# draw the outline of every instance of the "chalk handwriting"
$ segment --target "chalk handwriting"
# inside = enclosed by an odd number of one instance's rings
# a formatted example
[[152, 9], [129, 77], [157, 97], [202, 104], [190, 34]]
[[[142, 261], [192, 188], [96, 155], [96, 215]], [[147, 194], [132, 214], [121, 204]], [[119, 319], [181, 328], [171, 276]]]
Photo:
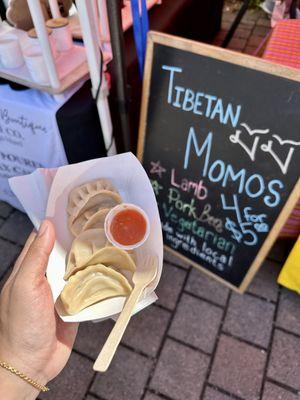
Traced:
[[[176, 226], [176, 230], [182, 233], [188, 233], [193, 235], [198, 238], [205, 240], [211, 245], [215, 246], [221, 250], [233, 254], [236, 248], [232, 241], [229, 241], [219, 234], [214, 232], [202, 225], [200, 225], [198, 220], [193, 218], [191, 219], [187, 216], [179, 216], [175, 208], [170, 206], [163, 202], [161, 206], [161, 212], [162, 220], [166, 219], [175, 226]], [[169, 226], [167, 225], [164, 230], [170, 232]]]
[[164, 65], [161, 68], [169, 73], [169, 80], [167, 96], [167, 101], [172, 107], [180, 109], [186, 112], [192, 112], [192, 113], [212, 120], [216, 119], [222, 124], [229, 124], [235, 128], [238, 123], [241, 111], [241, 105], [235, 106], [229, 102], [227, 103], [222, 99], [214, 95], [204, 93], [200, 91], [195, 91], [191, 89], [176, 85], [176, 75], [183, 73], [183, 69], [174, 66]]
[[179, 181], [176, 177], [176, 172], [174, 168], [171, 171], [171, 185], [180, 189], [185, 192], [190, 193], [198, 199], [200, 200], [204, 200], [207, 196], [208, 192], [207, 188], [205, 187], [202, 180], [197, 181], [197, 182], [189, 180], [184, 178]]
[[244, 122], [239, 125], [243, 126], [246, 129], [249, 135], [251, 136], [255, 134], [265, 134], [269, 133], [269, 129], [251, 129], [247, 123]]
[[[263, 151], [270, 154], [276, 162], [280, 169], [283, 174], [287, 173], [295, 148], [295, 147], [290, 146], [288, 152], [284, 161], [282, 161], [278, 154], [277, 154], [273, 148], [273, 140], [267, 140], [267, 143], [262, 143], [259, 147], [259, 143], [261, 140], [261, 136], [255, 136], [251, 146], [248, 146], [241, 138], [242, 134], [250, 136], [257, 135], [264, 135], [270, 133], [270, 129], [252, 129], [244, 122], [239, 125], [245, 128], [246, 132], [239, 129], [235, 130], [235, 134], [229, 136], [230, 141], [235, 144], [239, 144], [248, 155], [252, 161], [255, 161], [257, 150], [261, 149]], [[278, 134], [272, 134], [272, 137], [282, 146], [287, 144], [295, 146], [299, 146], [300, 142], [288, 139], [282, 139]]]
[[211, 212], [212, 208], [211, 204], [205, 204], [203, 209], [199, 215], [196, 209], [196, 205], [194, 197], [190, 202], [184, 202], [181, 198], [180, 193], [178, 189], [170, 188], [169, 189], [168, 202], [173, 207], [169, 207], [167, 213], [168, 217], [172, 212], [175, 209], [182, 212], [187, 215], [187, 216], [199, 221], [199, 222], [203, 222], [213, 227], [218, 233], [222, 233], [223, 229], [223, 225], [222, 220], [213, 216]]
[[235, 193], [233, 196], [233, 205], [231, 206], [228, 205], [225, 199], [225, 197], [223, 193], [221, 193], [221, 198], [222, 206], [224, 210], [234, 211], [236, 215], [236, 217], [239, 223], [242, 223], [242, 218], [239, 205], [238, 202], [237, 196]]
[[186, 234], [182, 234], [178, 232], [173, 233], [168, 231], [169, 230], [165, 230], [165, 236], [173, 249], [178, 250], [182, 250], [190, 254], [207, 263], [211, 266], [219, 271], [229, 270], [233, 266], [234, 255], [229, 255], [223, 252], [222, 249], [216, 249], [212, 247], [205, 240], [202, 244], [201, 247], [197, 246], [197, 243], [193, 236]]
[[249, 175], [245, 167], [234, 171], [234, 167], [230, 163], [226, 164], [223, 160], [211, 160], [211, 157], [213, 145], [213, 133], [209, 132], [206, 136], [202, 134], [197, 137], [195, 130], [192, 126], [187, 137], [183, 168], [186, 170], [189, 166], [192, 159], [195, 162], [191, 156], [195, 151], [199, 164], [199, 176], [206, 178], [207, 177], [210, 182], [217, 183], [224, 187], [236, 185], [239, 194], [245, 193], [249, 198], [256, 198], [263, 196], [264, 203], [269, 207], [276, 207], [279, 203], [281, 199], [280, 189], [284, 187], [283, 183], [279, 180], [275, 179], [268, 181], [261, 175], [256, 173], [256, 174]]
[[175, 72], [180, 73], [182, 72], [182, 68], [180, 68], [168, 66], [163, 65], [162, 68], [163, 70], [170, 71], [169, 83], [168, 92], [168, 103], [170, 104], [172, 101], [172, 91], [174, 79], [174, 74]]
[[212, 226], [215, 228], [216, 232], [221, 233], [223, 232], [223, 224], [222, 220], [211, 215], [211, 211], [212, 207], [210, 204], [206, 204], [203, 210], [198, 218], [199, 221], [202, 222], [207, 223], [207, 224]]
[[267, 215], [265, 214], [256, 214], [252, 213], [252, 207], [245, 207], [243, 211], [244, 215], [245, 218], [247, 222], [250, 222], [254, 224], [254, 227], [257, 232], [267, 232], [269, 231], [269, 227], [268, 224], [264, 221], [267, 219]]
[[258, 239], [257, 235], [254, 230], [249, 228], [253, 228], [253, 223], [249, 221], [244, 221], [241, 213], [236, 194], [233, 194], [233, 206], [228, 206], [223, 193], [221, 195], [222, 206], [224, 210], [234, 211], [236, 216], [237, 222], [227, 216], [226, 219], [225, 228], [231, 232], [233, 238], [239, 243], [243, 240], [243, 243], [249, 246], [253, 246], [257, 244]]
[[157, 197], [160, 193], [158, 192], [163, 189], [163, 186], [160, 185], [157, 180], [151, 180], [152, 187], [155, 194]]
[[234, 221], [227, 217], [226, 216], [225, 228], [231, 232], [232, 234], [232, 238], [234, 238], [239, 244], [241, 241], [243, 236], [239, 229], [237, 229], [237, 225]]
[[155, 162], [151, 161], [151, 167], [150, 172], [151, 174], [155, 174], [159, 175], [160, 179], [162, 177], [162, 173], [166, 172], [166, 169], [164, 168], [160, 165], [160, 161]]
[[173, 188], [169, 188], [168, 197], [168, 201], [170, 205], [172, 205], [178, 210], [182, 212], [188, 216], [188, 217], [192, 217], [193, 219], [197, 219], [198, 217], [197, 216], [195, 200], [194, 198], [189, 201], [191, 202], [184, 202], [181, 198], [180, 193], [177, 189]]
[[287, 139], [289, 140], [284, 140], [278, 135], [274, 134], [272, 135], [279, 143], [280, 144], [282, 145], [287, 144], [291, 144], [297, 146], [299, 146], [300, 144], [300, 142], [298, 142], [291, 140]]
[[[255, 137], [251, 148], [246, 145], [246, 143], [241, 140], [240, 137], [242, 133], [242, 130], [236, 130], [235, 135], [230, 135], [229, 139], [230, 139], [231, 142], [235, 144], [239, 144], [246, 152], [249, 156], [252, 161], [255, 161], [255, 157], [257, 148], [260, 138], [259, 135]], [[267, 134], [269, 131], [269, 129], [252, 129], [245, 123], [241, 123], [241, 126], [245, 128], [247, 132], [247, 134], [251, 136], [255, 134]]]
[[[186, 137], [185, 149], [183, 149], [183, 168], [180, 172], [175, 168], [167, 169], [162, 166], [160, 161], [151, 161], [150, 173], [152, 177], [151, 184], [157, 197], [164, 188], [159, 178], [170, 176], [165, 198], [159, 205], [162, 221], [162, 228], [164, 235], [170, 246], [177, 250], [181, 250], [206, 262], [212, 267], [222, 272], [231, 268], [234, 262], [235, 252], [239, 243], [248, 246], [256, 246], [262, 235], [268, 233], [270, 229], [267, 213], [257, 212], [248, 200], [258, 198], [268, 207], [276, 207], [281, 201], [281, 197], [285, 190], [284, 183], [278, 179], [271, 179], [270, 175], [257, 173], [248, 162], [248, 169], [233, 165], [228, 157], [224, 160], [214, 158], [218, 152], [215, 148], [217, 138], [211, 130], [197, 132], [191, 125]], [[259, 167], [262, 156], [270, 159], [275, 166], [278, 173], [287, 174], [297, 146], [300, 146], [300, 141], [282, 138], [276, 134], [272, 134], [271, 129], [251, 127], [248, 122], [240, 122], [242, 106], [230, 102], [216, 93], [210, 94], [201, 91], [201, 87], [193, 89], [184, 85], [184, 69], [177, 66], [161, 65], [162, 72], [167, 78], [167, 92], [164, 100], [168, 107], [172, 108], [174, 113], [181, 112], [190, 113], [199, 116], [200, 123], [203, 118], [231, 127], [233, 133], [229, 135], [229, 141], [233, 144], [254, 163]], [[228, 192], [228, 194], [221, 193], [221, 204], [203, 202], [214, 189]], [[193, 171], [193, 179], [180, 175], [189, 171]], [[214, 213], [223, 209], [220, 219]], [[240, 202], [241, 195], [247, 198]]]
[[173, 234], [174, 230], [174, 229], [169, 223], [169, 221], [165, 221], [167, 222], [162, 223], [162, 229], [163, 231], [168, 233]]
[[240, 138], [240, 136], [242, 132], [241, 130], [236, 130], [235, 135], [230, 135], [230, 141], [235, 144], [239, 144], [246, 152], [249, 156], [252, 161], [256, 160], [255, 159], [255, 156], [258, 144], [258, 143], [260, 139], [259, 137], [255, 137], [252, 145], [251, 150]]
[[[286, 174], [293, 155], [295, 149], [294, 147], [290, 147], [288, 151], [287, 155], [284, 161], [282, 161], [273, 149], [273, 140], [268, 140], [267, 144], [262, 144], [261, 146], [261, 150], [270, 154], [276, 162], [281, 170], [283, 174]], [[276, 135], [272, 135], [274, 138], [278, 140], [281, 146], [292, 143], [295, 145], [300, 145], [300, 142], [296, 142], [288, 140], [283, 141]], [[279, 138], [280, 140], [277, 139]]]

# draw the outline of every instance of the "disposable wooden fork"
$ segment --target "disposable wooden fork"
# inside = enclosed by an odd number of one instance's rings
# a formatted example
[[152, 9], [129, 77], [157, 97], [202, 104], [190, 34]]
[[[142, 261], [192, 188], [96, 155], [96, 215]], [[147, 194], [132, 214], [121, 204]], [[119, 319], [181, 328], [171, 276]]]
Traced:
[[149, 255], [147, 255], [142, 262], [138, 263], [137, 268], [133, 276], [134, 287], [129, 297], [112, 330], [94, 364], [93, 369], [100, 372], [105, 372], [108, 368], [110, 364], [123, 335], [132, 315], [132, 313], [140, 297], [144, 290], [154, 279], [156, 277], [158, 264], [157, 258]]

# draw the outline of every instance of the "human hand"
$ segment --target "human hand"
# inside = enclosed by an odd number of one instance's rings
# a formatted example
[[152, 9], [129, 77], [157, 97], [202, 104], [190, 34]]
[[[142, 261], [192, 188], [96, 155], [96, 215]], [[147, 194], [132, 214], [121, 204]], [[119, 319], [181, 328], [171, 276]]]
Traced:
[[[49, 256], [53, 248], [55, 239], [55, 233], [53, 225], [48, 221], [44, 221], [38, 233], [31, 234], [13, 269], [12, 273], [3, 288], [0, 297], [0, 360], [6, 362], [39, 383], [44, 385], [59, 374], [68, 360], [77, 332], [78, 324], [63, 322], [58, 316], [55, 310], [51, 290], [45, 275]], [[33, 399], [37, 397], [38, 391], [16, 376], [0, 367], [0, 397], [9, 400]]]

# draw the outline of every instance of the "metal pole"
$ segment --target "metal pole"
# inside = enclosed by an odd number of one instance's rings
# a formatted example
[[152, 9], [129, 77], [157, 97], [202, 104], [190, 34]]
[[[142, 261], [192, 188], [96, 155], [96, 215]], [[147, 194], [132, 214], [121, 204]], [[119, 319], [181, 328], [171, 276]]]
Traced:
[[120, 4], [119, 0], [107, 0], [107, 8], [110, 30], [111, 41], [113, 57], [114, 79], [115, 79], [117, 98], [117, 104], [120, 117], [123, 145], [125, 151], [130, 151], [130, 133], [128, 115], [128, 102], [126, 90], [127, 85], [125, 61], [124, 41], [122, 23]]
[[251, 0], [244, 0], [244, 2], [239, 11], [227, 34], [221, 46], [221, 47], [226, 48], [227, 46], [231, 40], [239, 24], [247, 10], [249, 6]]

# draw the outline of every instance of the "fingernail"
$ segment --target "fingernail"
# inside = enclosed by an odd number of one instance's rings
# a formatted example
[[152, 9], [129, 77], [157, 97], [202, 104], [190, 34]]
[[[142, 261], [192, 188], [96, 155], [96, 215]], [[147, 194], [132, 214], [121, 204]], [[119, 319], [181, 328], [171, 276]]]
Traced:
[[48, 229], [48, 224], [46, 220], [44, 220], [39, 229], [38, 233], [38, 237], [40, 237], [44, 235]]

